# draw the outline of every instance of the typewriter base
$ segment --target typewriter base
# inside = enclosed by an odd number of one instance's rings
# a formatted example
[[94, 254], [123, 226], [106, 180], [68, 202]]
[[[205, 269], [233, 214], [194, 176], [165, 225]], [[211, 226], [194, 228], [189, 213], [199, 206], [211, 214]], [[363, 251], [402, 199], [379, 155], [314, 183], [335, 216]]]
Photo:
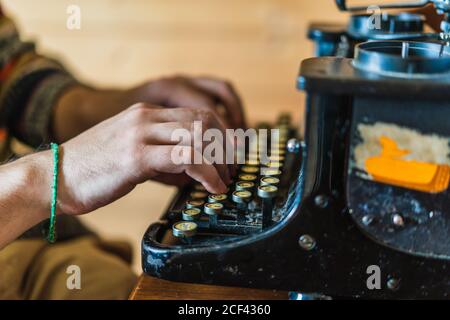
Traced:
[[[322, 211], [312, 210], [312, 204], [306, 204], [303, 222], [295, 227], [291, 224], [286, 225], [282, 238], [275, 235], [269, 239], [257, 241], [250, 239], [216, 250], [207, 249], [194, 252], [183, 251], [169, 253], [147, 247], [144, 242], [143, 250], [145, 258], [160, 259], [160, 268], [156, 268], [154, 263], [150, 265], [143, 261], [145, 272], [163, 279], [183, 282], [283, 290], [309, 292], [314, 292], [318, 287], [323, 289], [323, 294], [346, 298], [422, 298], [443, 299], [448, 298], [449, 292], [446, 284], [449, 280], [448, 271], [450, 264], [409, 255], [379, 245], [361, 234], [345, 211], [333, 214], [327, 213], [327, 209]], [[380, 265], [382, 280], [382, 289], [368, 290], [367, 285], [368, 274], [366, 268], [371, 265]], [[298, 238], [300, 234], [310, 234], [314, 236], [317, 243], [313, 250], [306, 251], [299, 247]], [[392, 269], [393, 266], [404, 266], [400, 269]], [[433, 288], [428, 287], [430, 282], [435, 284]], [[321, 219], [321, 223], [310, 222]], [[353, 243], [360, 243], [356, 248]], [[393, 281], [398, 282], [392, 287]], [[274, 262], [267, 265], [267, 261]]]

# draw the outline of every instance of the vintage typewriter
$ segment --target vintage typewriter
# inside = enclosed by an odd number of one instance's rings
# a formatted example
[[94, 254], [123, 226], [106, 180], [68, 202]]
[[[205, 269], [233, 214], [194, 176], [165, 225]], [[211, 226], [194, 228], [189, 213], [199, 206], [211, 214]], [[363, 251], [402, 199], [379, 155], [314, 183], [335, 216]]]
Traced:
[[[450, 298], [450, 199], [449, 194], [450, 172], [450, 49], [448, 45], [450, 2], [442, 0], [408, 2], [380, 5], [383, 12], [375, 27], [365, 7], [353, 7], [337, 0], [338, 8], [353, 13], [347, 27], [315, 23], [308, 34], [316, 43], [318, 56], [302, 62], [296, 86], [307, 93], [306, 129], [304, 138], [299, 136], [287, 115], [283, 115], [273, 126], [282, 129], [277, 150], [272, 152], [270, 166], [260, 164], [257, 155], [249, 153], [227, 195], [210, 195], [198, 183], [180, 191], [160, 220], [149, 227], [142, 240], [142, 264], [146, 274], [175, 281], [286, 290], [318, 297], [395, 298]], [[406, 12], [386, 14], [386, 9], [418, 8], [431, 3], [444, 17], [441, 33], [426, 32], [423, 16]], [[380, 283], [372, 278], [379, 271]]]

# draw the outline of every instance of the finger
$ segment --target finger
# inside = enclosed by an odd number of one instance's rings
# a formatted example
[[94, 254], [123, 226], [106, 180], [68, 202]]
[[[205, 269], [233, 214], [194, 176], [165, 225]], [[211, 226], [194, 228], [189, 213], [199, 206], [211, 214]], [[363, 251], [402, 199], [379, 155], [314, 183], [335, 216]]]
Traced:
[[[230, 175], [230, 169], [226, 164], [226, 149], [227, 143], [225, 139], [229, 139], [224, 124], [214, 111], [204, 111], [196, 110], [165, 108], [167, 109], [151, 109], [148, 113], [148, 121], [156, 125], [154, 128], [150, 128], [151, 132], [146, 135], [155, 143], [160, 144], [173, 144], [173, 140], [180, 141], [179, 135], [183, 131], [175, 131], [176, 129], [184, 129], [189, 130], [193, 139], [194, 135], [198, 134], [200, 136], [196, 138], [202, 141], [203, 148], [207, 146], [203, 143], [203, 132], [209, 129], [218, 128], [222, 134], [220, 141], [222, 148], [224, 157], [222, 163], [215, 163], [221, 175], [226, 183], [231, 182]], [[189, 128], [189, 123], [193, 124], [196, 120], [201, 122], [201, 128], [199, 127]], [[233, 141], [229, 140], [227, 145], [232, 145], [234, 149]], [[178, 121], [182, 125], [178, 128], [176, 122]], [[164, 123], [170, 123], [166, 128]], [[199, 128], [200, 132], [195, 128]], [[154, 140], [160, 140], [158, 142]]]
[[192, 82], [197, 86], [203, 90], [211, 94], [222, 102], [226, 109], [232, 124], [235, 128], [245, 128], [245, 118], [242, 103], [240, 98], [233, 86], [222, 80], [206, 77], [192, 78]]
[[201, 108], [210, 110], [214, 110], [216, 106], [215, 96], [211, 94], [206, 93], [202, 90], [191, 84], [187, 79], [183, 78], [183, 80], [180, 80], [179, 85], [171, 92], [170, 96], [167, 100], [168, 107], [185, 108]]
[[[142, 133], [144, 135], [146, 143], [152, 145], [172, 145], [193, 146], [207, 158], [207, 160], [212, 160], [204, 152], [209, 143], [208, 141], [203, 141], [204, 136], [202, 131], [198, 132], [194, 132], [194, 127], [193, 123], [185, 122], [181, 123], [177, 122], [165, 122], [163, 123], [157, 123], [146, 127]], [[223, 156], [222, 158], [217, 157], [217, 161], [211, 164], [215, 165], [223, 181], [227, 184], [231, 183], [231, 179], [229, 169], [226, 163], [226, 151], [223, 142], [223, 135], [218, 128], [220, 134], [215, 135], [214, 140], [218, 140], [221, 150], [214, 149], [214, 153], [221, 152]], [[198, 137], [194, 136], [198, 133]], [[206, 131], [208, 128], [204, 128]]]
[[[203, 160], [200, 164], [193, 164], [193, 159], [196, 152], [193, 148], [188, 147], [166, 146], [147, 146], [144, 151], [141, 161], [143, 161], [142, 166], [149, 177], [154, 177], [161, 173], [172, 174], [180, 174], [185, 173], [192, 178], [200, 183], [211, 193], [225, 193], [227, 189], [218, 172], [214, 166], [207, 163]], [[182, 147], [184, 152], [179, 152]]]
[[180, 174], [165, 174], [163, 173], [153, 178], [153, 180], [164, 184], [180, 187], [186, 186], [188, 184], [192, 181], [192, 178], [191, 178], [184, 173]]

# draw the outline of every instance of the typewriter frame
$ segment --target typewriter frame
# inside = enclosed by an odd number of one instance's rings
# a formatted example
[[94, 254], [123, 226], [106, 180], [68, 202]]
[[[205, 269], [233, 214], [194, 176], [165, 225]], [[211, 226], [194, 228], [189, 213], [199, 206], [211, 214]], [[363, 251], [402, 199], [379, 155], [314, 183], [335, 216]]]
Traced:
[[[450, 78], [445, 78], [440, 81], [425, 81], [421, 79], [408, 79], [375, 77], [359, 72], [351, 65], [352, 59], [331, 57], [323, 57], [304, 60], [297, 82], [298, 89], [307, 91], [306, 129], [305, 140], [298, 159], [302, 164], [289, 206], [287, 217], [276, 225], [260, 233], [242, 239], [201, 246], [165, 246], [154, 239], [160, 239], [162, 230], [167, 228], [167, 216], [163, 216], [161, 221], [149, 227], [142, 242], [143, 268], [147, 274], [174, 281], [320, 293], [328, 296], [354, 298], [439, 299], [448, 298], [450, 294], [450, 260], [410, 253], [393, 248], [367, 235], [352, 215], [347, 202], [349, 187], [346, 182], [350, 179], [347, 169], [350, 155], [349, 144], [352, 127], [353, 102], [359, 97], [364, 96], [374, 104], [379, 96], [397, 98], [402, 89], [411, 93], [410, 98], [422, 99], [431, 98], [442, 103], [445, 115], [450, 113]], [[381, 267], [382, 285], [380, 289], [368, 289], [369, 267], [374, 265]]]

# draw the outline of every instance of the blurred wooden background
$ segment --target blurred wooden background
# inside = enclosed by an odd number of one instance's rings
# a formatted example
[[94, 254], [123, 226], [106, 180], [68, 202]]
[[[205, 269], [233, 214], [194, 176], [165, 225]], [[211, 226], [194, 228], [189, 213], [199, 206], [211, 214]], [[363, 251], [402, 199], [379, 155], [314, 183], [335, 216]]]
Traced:
[[[295, 80], [301, 60], [311, 56], [313, 52], [313, 46], [306, 38], [307, 25], [312, 21], [344, 21], [346, 16], [338, 12], [332, 0], [129, 0], [39, 0], [3, 0], [2, 3], [9, 15], [14, 18], [20, 29], [24, 38], [37, 41], [39, 50], [43, 53], [58, 57], [81, 79], [99, 86], [129, 86], [145, 80], [171, 74], [213, 75], [229, 79], [237, 86], [244, 100], [248, 117], [251, 122], [274, 119], [280, 111], [290, 111], [300, 126], [304, 96], [295, 89]], [[87, 222], [106, 236], [118, 236], [131, 240], [138, 256], [140, 239], [148, 224], [158, 218], [174, 191], [171, 187], [147, 183], [119, 201], [83, 218]], [[66, 29], [67, 7], [73, 4], [81, 7], [81, 30], [70, 30]], [[137, 255], [135, 269], [139, 270], [139, 259]]]

